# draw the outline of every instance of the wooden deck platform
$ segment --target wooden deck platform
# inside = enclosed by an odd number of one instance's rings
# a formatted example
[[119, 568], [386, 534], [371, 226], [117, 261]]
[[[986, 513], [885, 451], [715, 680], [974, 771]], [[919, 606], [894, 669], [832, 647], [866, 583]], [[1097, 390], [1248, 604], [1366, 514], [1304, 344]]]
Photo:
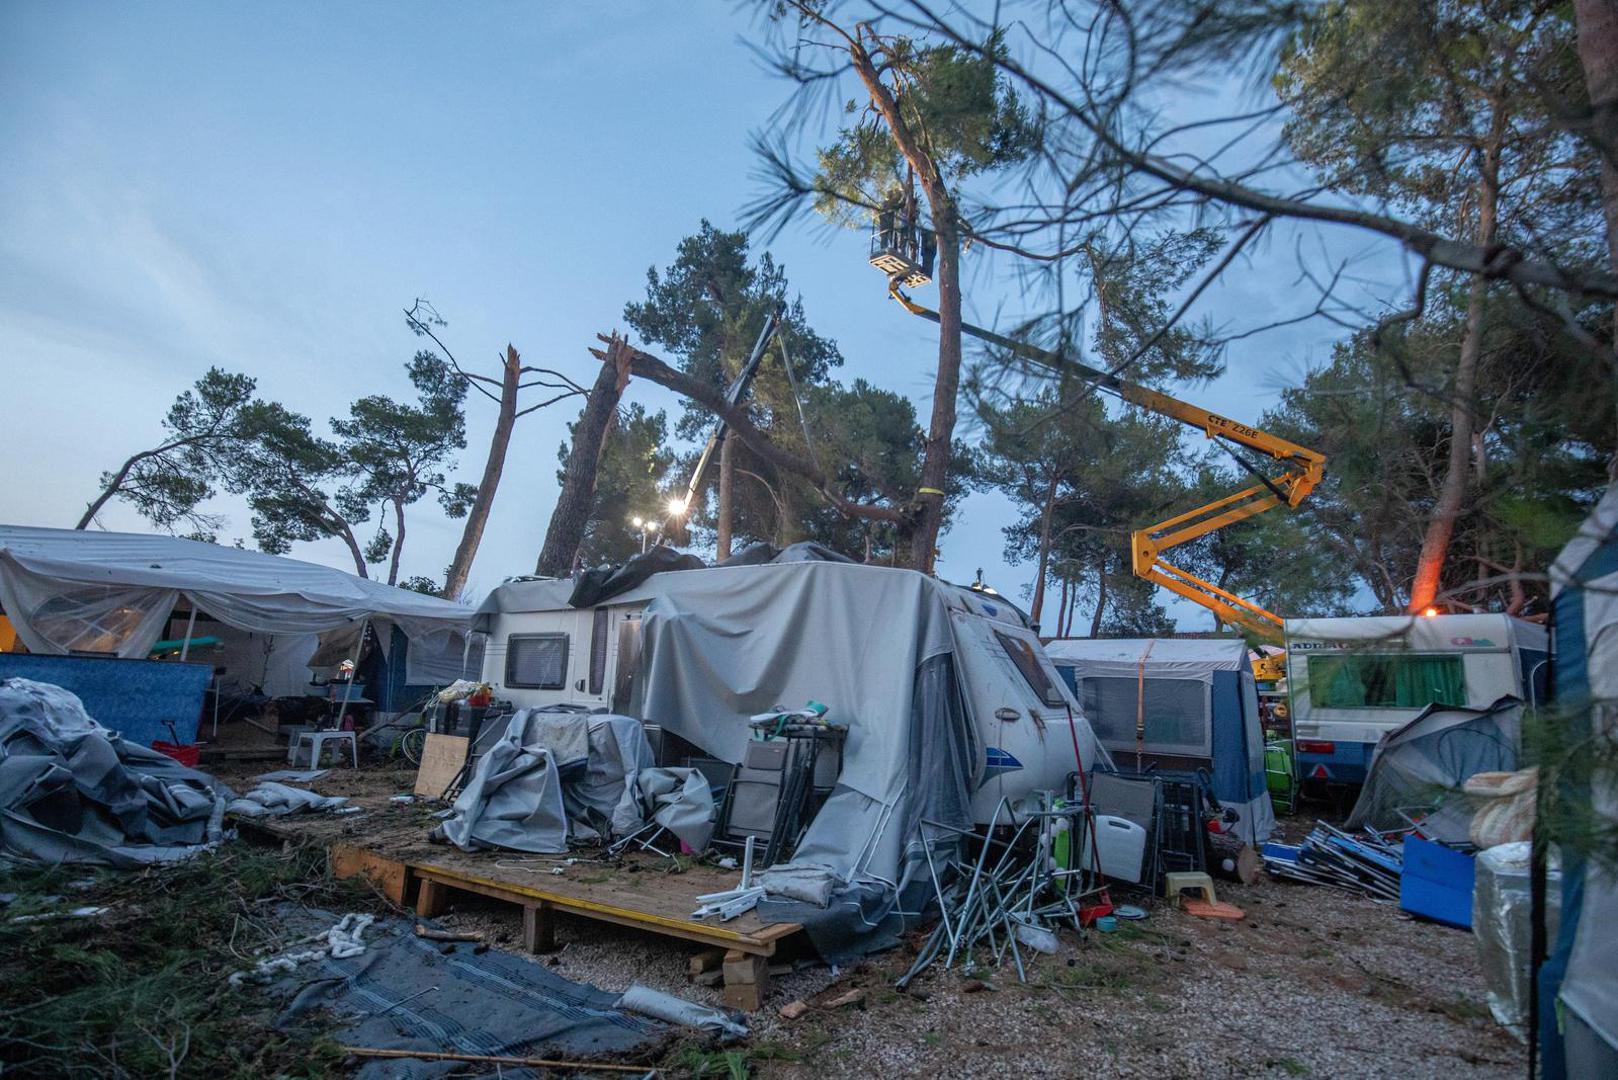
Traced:
[[343, 877], [366, 875], [393, 903], [413, 907], [424, 918], [440, 914], [459, 891], [513, 903], [523, 909], [524, 946], [535, 952], [554, 950], [556, 911], [689, 941], [710, 953], [693, 961], [693, 972], [724, 966], [726, 1001], [740, 1008], [758, 1009], [766, 990], [768, 965], [779, 944], [802, 929], [797, 923], [764, 921], [754, 911], [727, 922], [691, 919], [699, 895], [736, 887], [741, 874], [683, 860], [678, 870], [670, 860], [647, 853], [631, 854], [616, 864], [582, 860], [568, 864], [565, 856], [488, 851], [470, 853], [425, 839], [432, 823], [419, 804], [404, 805], [361, 799], [362, 812], [348, 815], [306, 815], [238, 821], [245, 829], [288, 843], [315, 843], [327, 846], [334, 872]]

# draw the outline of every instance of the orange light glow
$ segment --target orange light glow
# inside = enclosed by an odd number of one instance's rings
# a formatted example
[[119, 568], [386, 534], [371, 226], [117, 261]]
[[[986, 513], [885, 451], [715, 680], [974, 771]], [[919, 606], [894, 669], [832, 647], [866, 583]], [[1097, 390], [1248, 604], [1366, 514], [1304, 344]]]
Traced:
[[1439, 614], [1439, 610], [1434, 606], [1429, 606], [1423, 610], [1422, 615], [1429, 618], [1437, 616]]

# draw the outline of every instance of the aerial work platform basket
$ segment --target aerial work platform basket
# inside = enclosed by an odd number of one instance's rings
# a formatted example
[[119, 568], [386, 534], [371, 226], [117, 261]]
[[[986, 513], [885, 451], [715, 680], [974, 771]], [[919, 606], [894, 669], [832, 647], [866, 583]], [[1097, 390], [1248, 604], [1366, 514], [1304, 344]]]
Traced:
[[936, 239], [933, 233], [919, 225], [914, 215], [908, 215], [898, 208], [885, 208], [875, 215], [871, 237], [869, 263], [888, 276], [891, 283], [907, 287], [921, 286], [931, 281], [936, 252]]

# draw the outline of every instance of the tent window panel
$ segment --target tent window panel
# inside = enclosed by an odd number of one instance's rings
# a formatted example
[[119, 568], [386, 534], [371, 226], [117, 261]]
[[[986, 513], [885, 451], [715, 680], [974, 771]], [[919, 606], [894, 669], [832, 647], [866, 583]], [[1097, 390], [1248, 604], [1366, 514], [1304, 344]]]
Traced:
[[1421, 708], [1431, 704], [1466, 705], [1463, 660], [1458, 656], [1387, 655], [1349, 655], [1337, 657], [1312, 657], [1308, 658], [1307, 677], [1311, 701], [1316, 708]]
[[1133, 677], [1085, 677], [1080, 680], [1080, 699], [1086, 718], [1104, 745], [1122, 748], [1134, 747], [1138, 708], [1144, 713], [1144, 743], [1155, 751], [1204, 756], [1211, 754], [1211, 732], [1208, 685], [1199, 680], [1147, 678], [1143, 682]]
[[528, 689], [563, 689], [566, 683], [569, 637], [565, 634], [514, 635], [508, 639], [505, 686]]
[[1049, 706], [1062, 706], [1066, 700], [1052, 678], [1041, 663], [1032, 645], [1028, 642], [996, 630], [995, 635], [1006, 654], [1041, 702]]
[[604, 689], [608, 650], [609, 610], [598, 607], [593, 612], [588, 690], [591, 695], [600, 695]]

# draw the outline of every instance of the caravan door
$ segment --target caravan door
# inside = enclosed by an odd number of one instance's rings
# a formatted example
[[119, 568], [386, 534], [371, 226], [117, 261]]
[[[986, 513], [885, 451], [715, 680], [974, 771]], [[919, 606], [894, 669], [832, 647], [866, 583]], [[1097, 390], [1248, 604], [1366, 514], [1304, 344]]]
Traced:
[[972, 802], [976, 822], [988, 823], [1002, 797], [1016, 800], [1035, 790], [1060, 790], [1077, 767], [1069, 717], [1078, 717], [1081, 711], [1045, 653], [1036, 634], [1024, 628], [954, 608], [951, 612], [958, 648], [963, 693], [982, 754], [980, 783]]

